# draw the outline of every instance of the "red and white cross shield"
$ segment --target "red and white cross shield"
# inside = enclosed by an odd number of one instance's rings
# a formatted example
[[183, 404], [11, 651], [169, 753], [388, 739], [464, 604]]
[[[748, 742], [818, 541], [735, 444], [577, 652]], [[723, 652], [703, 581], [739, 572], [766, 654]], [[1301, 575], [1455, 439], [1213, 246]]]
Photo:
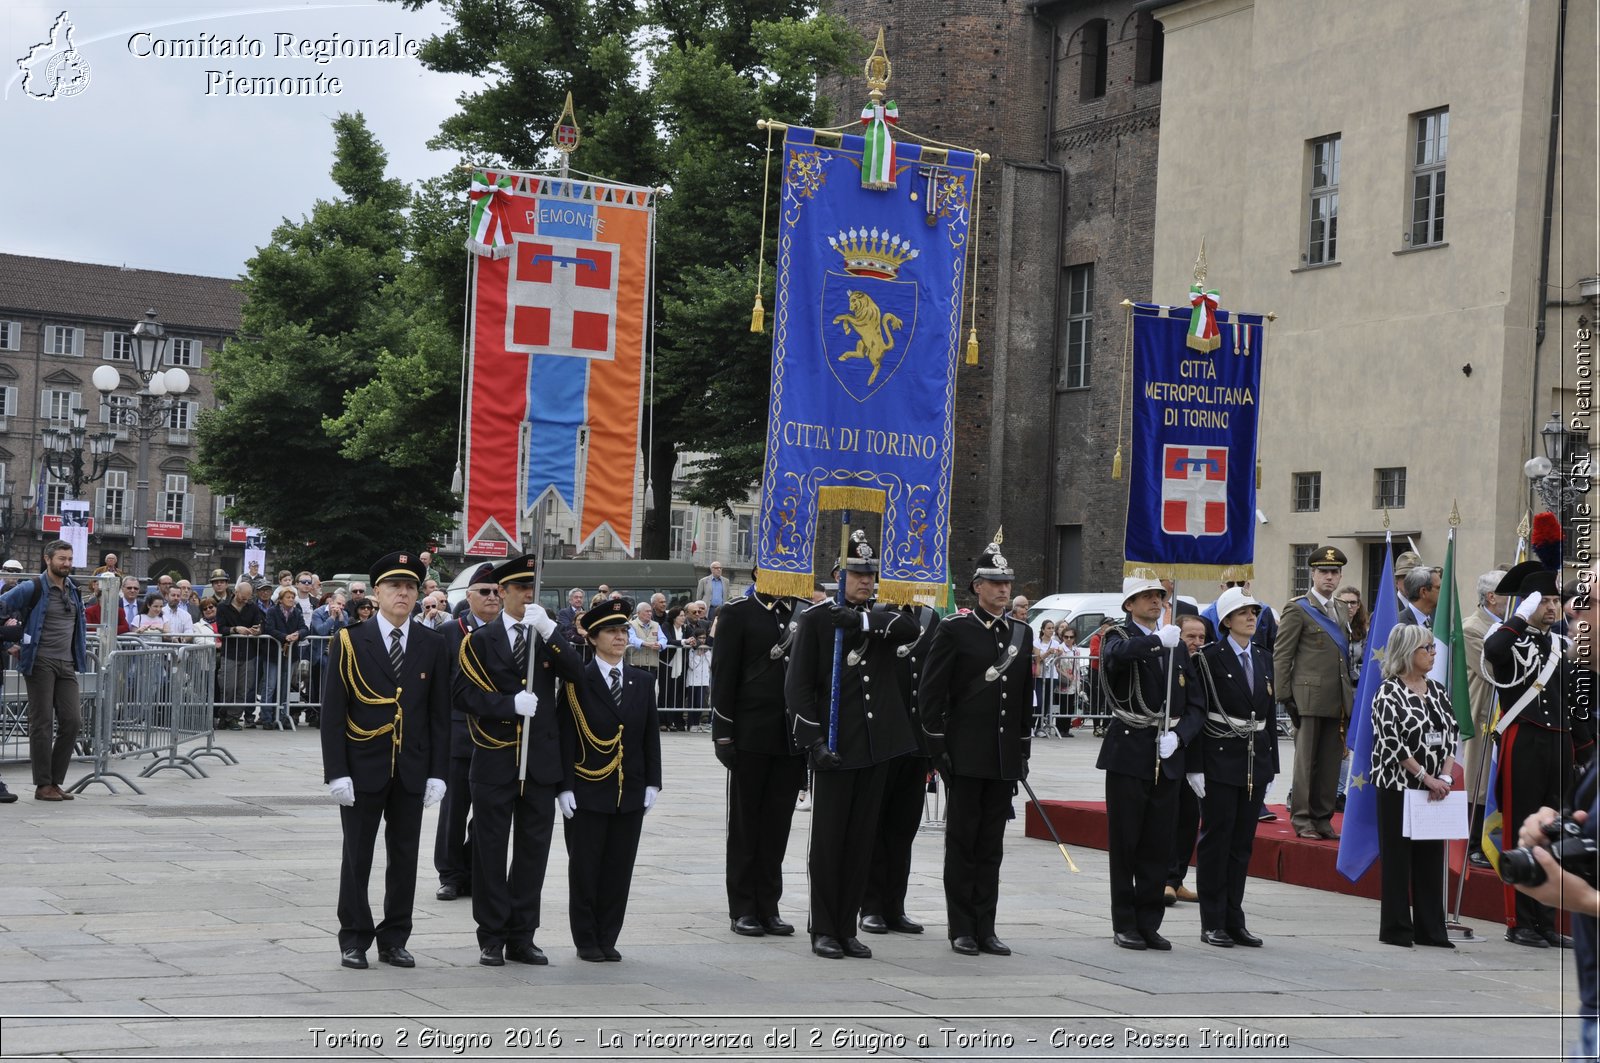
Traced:
[[1186, 446], [1164, 445], [1161, 502], [1161, 529], [1167, 534], [1199, 536], [1219, 536], [1227, 533], [1227, 447]]
[[615, 355], [619, 246], [555, 236], [517, 238], [507, 286], [506, 347], [512, 351], [612, 360]]

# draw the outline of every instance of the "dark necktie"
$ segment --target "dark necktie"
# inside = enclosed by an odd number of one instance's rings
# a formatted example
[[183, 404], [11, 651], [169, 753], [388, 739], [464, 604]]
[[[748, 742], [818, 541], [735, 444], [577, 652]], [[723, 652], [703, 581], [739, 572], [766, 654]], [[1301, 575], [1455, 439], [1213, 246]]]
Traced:
[[520, 623], [516, 625], [515, 640], [513, 647], [513, 661], [518, 671], [519, 677], [525, 677], [528, 666], [528, 651], [526, 627]]
[[401, 641], [401, 631], [397, 628], [393, 628], [389, 636], [390, 640], [389, 655], [391, 662], [396, 674], [400, 673], [403, 661], [403, 649]]
[[1245, 650], [1239, 654], [1240, 662], [1243, 668], [1248, 688], [1253, 694], [1254, 688], [1254, 684], [1253, 669], [1249, 651]]
[[622, 703], [622, 672], [620, 667], [613, 667], [610, 673], [610, 692], [615, 704], [620, 708]]

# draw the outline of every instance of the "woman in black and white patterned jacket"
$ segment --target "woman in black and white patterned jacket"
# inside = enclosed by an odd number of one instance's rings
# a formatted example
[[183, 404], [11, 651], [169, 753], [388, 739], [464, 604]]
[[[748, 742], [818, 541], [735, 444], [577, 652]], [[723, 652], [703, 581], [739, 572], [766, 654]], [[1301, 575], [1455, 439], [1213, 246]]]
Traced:
[[1455, 948], [1446, 935], [1443, 879], [1445, 848], [1442, 841], [1412, 841], [1402, 831], [1406, 790], [1426, 790], [1433, 801], [1444, 799], [1454, 785], [1456, 724], [1445, 688], [1427, 677], [1436, 652], [1431, 631], [1420, 625], [1399, 625], [1391, 630], [1383, 660], [1383, 680], [1371, 709], [1373, 736], [1371, 782], [1376, 789], [1381, 882], [1380, 941], [1403, 947], [1415, 945]]

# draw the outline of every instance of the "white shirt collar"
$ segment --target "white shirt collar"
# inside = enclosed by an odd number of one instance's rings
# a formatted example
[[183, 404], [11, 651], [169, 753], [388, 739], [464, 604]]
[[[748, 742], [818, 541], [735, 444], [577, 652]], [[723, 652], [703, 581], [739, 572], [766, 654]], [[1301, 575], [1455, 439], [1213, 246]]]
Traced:
[[502, 610], [499, 615], [500, 620], [504, 626], [508, 636], [514, 644], [517, 630], [520, 626], [526, 631], [526, 626], [523, 621], [511, 618], [506, 611]]
[[[397, 629], [380, 611], [374, 614], [381, 638], [385, 646], [389, 644], [390, 632]], [[408, 617], [406, 623], [397, 628], [401, 631], [401, 644], [403, 650], [408, 642], [410, 618]]]

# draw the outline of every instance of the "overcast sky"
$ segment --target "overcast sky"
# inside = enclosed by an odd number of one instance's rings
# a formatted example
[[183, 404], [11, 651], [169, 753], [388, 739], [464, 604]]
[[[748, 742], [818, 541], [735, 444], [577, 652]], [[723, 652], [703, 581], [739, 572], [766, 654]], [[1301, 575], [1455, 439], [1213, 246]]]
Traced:
[[[237, 0], [53, 0], [5, 0], [0, 6], [0, 133], [6, 165], [0, 167], [0, 251], [213, 276], [236, 276], [282, 218], [299, 219], [318, 198], [332, 197], [330, 122], [339, 112], [361, 110], [389, 154], [389, 175], [409, 182], [441, 173], [458, 160], [425, 147], [461, 92], [475, 87], [475, 79], [430, 73], [412, 58], [332, 58], [325, 62], [279, 55], [284, 33], [298, 50], [313, 42], [425, 39], [445, 26], [435, 7], [412, 13], [395, 3], [248, 3]], [[73, 43], [88, 68], [87, 84], [76, 95], [30, 98], [17, 61], [33, 54], [39, 70], [66, 44], [34, 52], [65, 9], [73, 25]], [[229, 70], [237, 78], [338, 78], [339, 95], [255, 96], [227, 94]], [[262, 55], [177, 58], [155, 55], [175, 40], [193, 43], [200, 35], [259, 43]], [[49, 83], [42, 75], [28, 84], [36, 91]]]

